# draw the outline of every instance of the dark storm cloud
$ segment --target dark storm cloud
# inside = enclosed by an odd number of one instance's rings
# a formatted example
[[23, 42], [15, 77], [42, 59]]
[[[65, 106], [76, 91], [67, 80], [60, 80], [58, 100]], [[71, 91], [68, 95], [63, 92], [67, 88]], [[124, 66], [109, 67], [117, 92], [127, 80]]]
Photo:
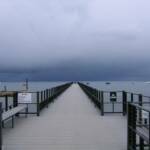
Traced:
[[150, 79], [149, 59], [150, 53], [150, 44], [149, 40], [150, 36], [150, 25], [149, 12], [150, 1], [132, 0], [134, 1], [126, 0], [110, 0], [106, 1], [102, 0], [50, 0], [1, 0], [0, 3], [0, 78], [5, 79], [20, 80], [26, 77], [28, 77], [33, 80], [50, 80], [85, 80], [102, 80], [108, 79], [121, 80], [132, 80], [137, 79], [142, 80], [146, 80]]
[[26, 77], [27, 79], [36, 81], [39, 80], [56, 80], [54, 81], [63, 80], [63, 81], [70, 80], [98, 80], [145, 80], [143, 81], [149, 80], [150, 72], [150, 70], [146, 70], [144, 69], [149, 67], [148, 66], [147, 62], [144, 62], [144, 64], [136, 64], [136, 62], [128, 61], [128, 63], [116, 63], [118, 64], [112, 62], [112, 63], [108, 65], [99, 63], [92, 63], [81, 61], [71, 60], [54, 67], [36, 68], [38, 69], [33, 70], [23, 71], [17, 70], [13, 70], [13, 74], [12, 72], [0, 73], [2, 79], [7, 81], [8, 80], [16, 80], [20, 81], [25, 79]]

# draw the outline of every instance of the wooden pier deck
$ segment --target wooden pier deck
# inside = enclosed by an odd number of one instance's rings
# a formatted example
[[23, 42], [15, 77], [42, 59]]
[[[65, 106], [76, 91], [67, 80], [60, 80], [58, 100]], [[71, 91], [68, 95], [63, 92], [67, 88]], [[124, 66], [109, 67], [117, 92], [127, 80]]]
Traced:
[[49, 108], [45, 108], [41, 113], [40, 117], [34, 116], [30, 116], [27, 118], [22, 118], [16, 119], [15, 128], [8, 128], [3, 130], [3, 140], [4, 150], [126, 150], [127, 140], [127, 127], [126, 118], [121, 115], [116, 115], [108, 114], [110, 115], [101, 116], [99, 110], [95, 108], [93, 104], [84, 93], [77, 84], [73, 84], [70, 88], [65, 91], [62, 95], [58, 97], [54, 104], [49, 105]]

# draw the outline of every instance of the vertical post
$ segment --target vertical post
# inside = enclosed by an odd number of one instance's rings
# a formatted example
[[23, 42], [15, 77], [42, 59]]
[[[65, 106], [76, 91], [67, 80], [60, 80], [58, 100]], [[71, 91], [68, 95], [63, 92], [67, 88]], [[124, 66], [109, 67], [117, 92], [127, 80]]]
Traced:
[[100, 100], [101, 98], [101, 116], [104, 116], [104, 94], [102, 90], [100, 96], [101, 94], [100, 98], [101, 96]]
[[51, 96], [51, 89], [49, 89], [49, 100]]
[[46, 91], [44, 89], [44, 102], [46, 99]]
[[128, 140], [127, 138], [128, 144], [128, 150], [130, 150], [131, 147], [133, 150], [136, 150], [136, 133], [133, 131], [136, 130], [136, 124], [137, 114], [136, 116], [137, 112], [136, 107], [131, 104], [128, 104]]
[[51, 89], [49, 89], [49, 102], [51, 102]]
[[[144, 150], [144, 142], [143, 138], [139, 137], [140, 150]], [[140, 109], [139, 112], [139, 123], [142, 124], [142, 109]], [[142, 106], [142, 96], [143, 95], [139, 94], [139, 105]]]
[[[16, 92], [15, 94], [14, 92], [13, 99], [13, 107], [17, 107], [18, 105], [18, 92]], [[19, 113], [17, 113], [16, 116], [19, 116]]]
[[55, 89], [53, 88], [52, 87], [52, 92], [54, 98], [55, 93]]
[[100, 111], [101, 109], [101, 100], [100, 93], [101, 93], [98, 89], [97, 91], [97, 98]]
[[140, 143], [140, 150], [144, 150], [144, 142], [143, 138], [140, 137], [139, 141]]
[[39, 92], [37, 92], [37, 116], [40, 116], [40, 109], [39, 96]]
[[[139, 122], [141, 125], [142, 121], [142, 110], [140, 108], [139, 113]], [[139, 102], [139, 105], [142, 106], [143, 105], [142, 100], [142, 94], [139, 94], [139, 100], [138, 98]]]
[[139, 105], [142, 106], [142, 94], [139, 94]]
[[0, 150], [2, 150], [2, 104], [0, 102]]
[[133, 103], [134, 98], [133, 97], [133, 93], [131, 93], [131, 102]]
[[52, 96], [52, 89], [50, 89], [50, 99]]
[[9, 110], [8, 109], [8, 96], [6, 94], [5, 99], [5, 111]]
[[41, 91], [41, 103], [43, 100], [43, 91]]
[[96, 96], [98, 100], [98, 90], [96, 88]]
[[12, 128], [14, 128], [14, 116], [12, 116]]
[[53, 98], [53, 87], [51, 90], [51, 95]]
[[97, 97], [97, 91], [98, 90], [94, 89], [94, 96]]
[[48, 100], [50, 97], [50, 89], [48, 89]]
[[28, 83], [28, 79], [26, 79], [26, 85], [25, 83], [26, 89], [27, 92], [29, 88]]
[[13, 96], [13, 107], [19, 106], [18, 105], [18, 93], [16, 92]]
[[122, 91], [122, 100], [123, 112], [123, 116], [125, 116], [127, 112], [127, 92], [123, 91]]
[[[150, 148], [150, 119], [149, 120], [149, 150]], [[149, 111], [149, 116], [148, 117], [150, 118], [150, 113]]]
[[128, 103], [128, 107], [127, 118], [127, 150], [130, 150], [131, 140], [132, 140], [131, 133], [130, 125], [131, 123], [130, 124], [131, 120], [131, 108], [130, 103]]
[[[100, 91], [98, 89], [98, 101], [100, 102]], [[102, 104], [100, 104], [100, 105], [101, 105]], [[101, 106], [100, 107], [101, 109]]]
[[[132, 124], [133, 130], [136, 130], [136, 126], [137, 114], [137, 110], [135, 106], [132, 106], [133, 110], [131, 111], [133, 111], [132, 116], [133, 114], [132, 118], [133, 118]], [[132, 135], [133, 143], [132, 141], [133, 145], [133, 149], [136, 149], [136, 133], [132, 131]]]
[[47, 102], [47, 109], [48, 107], [49, 102], [48, 95], [48, 89], [46, 89], [46, 102], [47, 100], [46, 104]]

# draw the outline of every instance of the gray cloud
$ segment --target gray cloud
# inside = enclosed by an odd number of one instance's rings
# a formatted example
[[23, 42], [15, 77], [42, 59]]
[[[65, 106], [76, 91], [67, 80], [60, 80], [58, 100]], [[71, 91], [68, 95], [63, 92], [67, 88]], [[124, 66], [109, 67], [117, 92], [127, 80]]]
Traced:
[[[5, 79], [1, 76], [12, 76], [8, 74], [15, 74], [16, 78], [27, 76], [34, 78], [48, 78], [44, 73], [40, 73], [40, 70], [46, 69], [50, 69], [54, 72], [52, 76], [58, 77], [56, 79], [61, 79], [61, 74], [63, 74], [63, 79], [68, 79], [72, 74], [72, 79], [79, 79], [84, 77], [88, 79], [105, 79], [103, 78], [107, 73], [108, 78], [136, 79], [148, 79], [149, 73], [149, 65], [148, 67], [150, 52], [150, 45], [149, 41], [150, 35], [150, 19], [148, 15], [150, 13], [149, 8], [150, 4], [149, 0], [141, 1], [142, 0], [124, 1], [116, 0], [112, 1], [96, 0], [78, 0], [74, 1], [70, 0], [25, 0], [27, 1], [19, 0], [0, 0], [0, 67], [1, 79]], [[86, 73], [93, 70], [94, 73], [90, 75]], [[69, 68], [67, 62], [68, 62], [72, 65]], [[120, 73], [125, 74], [125, 77], [121, 76]], [[74, 72], [76, 72], [77, 76], [73, 76]], [[76, 64], [75, 61], [80, 62], [80, 64]], [[60, 68], [61, 71], [55, 71]], [[99, 74], [103, 71], [102, 75]], [[116, 69], [110, 69], [114, 67]], [[39, 72], [36, 77], [37, 72]]]

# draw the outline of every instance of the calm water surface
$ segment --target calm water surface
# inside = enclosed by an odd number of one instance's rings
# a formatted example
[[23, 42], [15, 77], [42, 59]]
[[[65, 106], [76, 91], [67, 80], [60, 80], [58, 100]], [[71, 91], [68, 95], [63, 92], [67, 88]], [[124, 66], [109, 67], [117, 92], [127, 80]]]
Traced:
[[[92, 81], [94, 82], [88, 81], [84, 81], [85, 85], [87, 83], [89, 83], [89, 87], [90, 86], [97, 88], [101, 90], [111, 91], [114, 90], [114, 91], [117, 90], [121, 91], [123, 90], [131, 92], [139, 93], [150, 96], [150, 83], [142, 82], [132, 81], [115, 81], [109, 82], [112, 84], [106, 84], [106, 82], [98, 81]], [[42, 82], [29, 82], [29, 91], [39, 91], [44, 89], [49, 88], [60, 85], [67, 82], [50, 82], [44, 81], [46, 82], [40, 81]], [[4, 90], [4, 86], [7, 86], [7, 90], [9, 91], [14, 90], [23, 90], [25, 89], [24, 82], [0, 82], [0, 90]]]

